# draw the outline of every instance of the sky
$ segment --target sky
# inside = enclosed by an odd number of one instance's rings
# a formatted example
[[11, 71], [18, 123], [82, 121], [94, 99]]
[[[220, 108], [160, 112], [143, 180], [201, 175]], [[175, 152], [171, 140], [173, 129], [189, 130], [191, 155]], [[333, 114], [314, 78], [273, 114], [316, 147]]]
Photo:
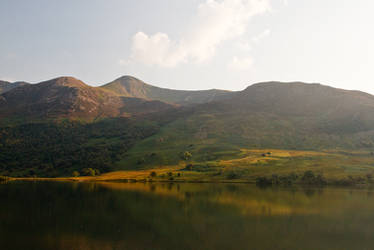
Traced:
[[124, 75], [131, 75], [155, 86], [190, 90], [215, 88], [233, 90], [241, 90], [254, 83], [268, 81], [299, 81], [324, 84], [340, 88], [360, 90], [374, 94], [374, 32], [372, 28], [374, 21], [374, 1], [368, 0], [183, 0], [0, 0], [0, 79], [11, 81], [25, 81], [34, 83], [60, 76], [73, 76], [92, 86], [98, 86]]

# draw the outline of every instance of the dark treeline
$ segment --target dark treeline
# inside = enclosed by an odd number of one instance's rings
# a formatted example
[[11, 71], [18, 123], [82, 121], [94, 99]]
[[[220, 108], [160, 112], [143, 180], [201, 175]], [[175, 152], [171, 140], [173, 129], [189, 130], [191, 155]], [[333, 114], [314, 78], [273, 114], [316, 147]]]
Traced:
[[256, 183], [258, 186], [279, 185], [291, 185], [296, 183], [300, 184], [309, 185], [315, 185], [319, 186], [328, 184], [326, 180], [322, 174], [316, 174], [312, 171], [309, 170], [304, 172], [304, 174], [300, 176], [294, 173], [289, 174], [284, 176], [279, 176], [276, 174], [274, 174], [270, 177], [259, 177], [256, 179]]
[[89, 124], [69, 121], [57, 122], [31, 123], [12, 126], [0, 127], [0, 175], [17, 177], [26, 176], [51, 177], [62, 176], [71, 176], [74, 171], [84, 174], [82, 170], [87, 168], [96, 169], [101, 173], [110, 171], [117, 160], [136, 142], [157, 132], [159, 128], [158, 122], [144, 121], [135, 121], [128, 119], [120, 118], [122, 119], [111, 119]]

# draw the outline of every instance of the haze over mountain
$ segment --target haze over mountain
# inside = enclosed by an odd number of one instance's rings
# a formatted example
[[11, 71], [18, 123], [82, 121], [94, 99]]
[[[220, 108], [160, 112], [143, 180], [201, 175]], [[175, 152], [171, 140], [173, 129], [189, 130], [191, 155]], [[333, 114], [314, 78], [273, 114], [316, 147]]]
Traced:
[[283, 119], [288, 119], [297, 124], [297, 120], [304, 122], [298, 126], [304, 129], [311, 128], [314, 132], [321, 131], [332, 133], [351, 133], [367, 131], [374, 129], [374, 96], [360, 91], [349, 91], [330, 87], [318, 84], [307, 84], [299, 82], [288, 83], [270, 82], [253, 85], [238, 93], [232, 100], [225, 101], [220, 105], [229, 107], [229, 112], [252, 113], [259, 113], [275, 115]]
[[201, 139], [205, 144], [205, 139], [210, 138], [212, 144], [222, 141], [229, 145], [254, 146], [285, 148], [307, 148], [312, 149], [334, 147], [355, 147], [372, 146], [374, 139], [374, 96], [358, 91], [349, 91], [316, 84], [268, 82], [253, 85], [237, 93], [230, 99], [205, 104], [195, 107], [193, 113], [181, 121], [190, 133], [189, 138]]

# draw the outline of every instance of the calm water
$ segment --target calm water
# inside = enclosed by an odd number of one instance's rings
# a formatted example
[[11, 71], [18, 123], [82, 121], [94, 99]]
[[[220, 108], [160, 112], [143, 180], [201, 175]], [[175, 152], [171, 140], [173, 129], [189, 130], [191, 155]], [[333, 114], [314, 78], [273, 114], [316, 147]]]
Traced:
[[9, 183], [0, 185], [0, 249], [39, 249], [96, 249], [100, 250], [115, 249], [261, 249], [374, 249], [374, 192], [370, 190], [356, 190], [336, 188], [314, 189], [293, 188], [263, 189], [248, 185], [206, 184], [185, 184], [97, 183], [82, 184], [74, 183]]

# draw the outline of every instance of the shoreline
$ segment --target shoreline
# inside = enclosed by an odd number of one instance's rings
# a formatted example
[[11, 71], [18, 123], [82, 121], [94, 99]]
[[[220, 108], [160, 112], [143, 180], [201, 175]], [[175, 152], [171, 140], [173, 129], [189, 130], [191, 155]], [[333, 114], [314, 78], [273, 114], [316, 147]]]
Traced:
[[140, 179], [125, 178], [121, 179], [111, 179], [96, 177], [55, 177], [57, 178], [51, 177], [35, 177], [37, 178], [31, 177], [10, 177], [3, 181], [33, 181], [37, 182], [38, 181], [43, 182], [41, 181], [62, 182], [78, 182], [82, 183], [99, 182], [105, 182], [128, 183], [223, 183], [254, 184], [257, 182], [248, 180], [249, 181], [241, 180], [236, 181], [230, 180], [187, 180], [183, 179], [179, 180], [164, 180], [156, 179], [158, 180]]
[[235, 181], [231, 180], [170, 180], [164, 180], [156, 179], [158, 180], [136, 179], [112, 179], [96, 177], [55, 177], [57, 178], [49, 177], [43, 178], [39, 177], [35, 178], [31, 177], [25, 177], [15, 178], [11, 177], [6, 180], [2, 182], [15, 182], [19, 181], [30, 182], [55, 182], [78, 183], [139, 183], [169, 183], [202, 184], [243, 184], [254, 185], [258, 187], [301, 187], [322, 188], [327, 187], [356, 188], [370, 188], [374, 187], [374, 183], [365, 183], [345, 185], [340, 185], [332, 183], [328, 183], [321, 185], [316, 184], [294, 183], [288, 185], [283, 183], [279, 184], [260, 185], [255, 182], [257, 181], [245, 180], [239, 180]]

